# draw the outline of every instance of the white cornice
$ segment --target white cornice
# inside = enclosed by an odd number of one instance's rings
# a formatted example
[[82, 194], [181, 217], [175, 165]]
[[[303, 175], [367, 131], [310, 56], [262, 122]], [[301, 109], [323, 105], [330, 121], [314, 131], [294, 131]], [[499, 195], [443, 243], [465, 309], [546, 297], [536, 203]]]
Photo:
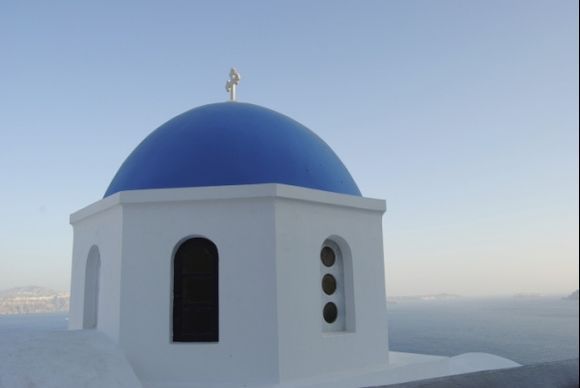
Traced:
[[119, 205], [131, 204], [184, 202], [195, 201], [272, 198], [302, 201], [342, 207], [346, 207], [383, 213], [386, 209], [386, 202], [382, 200], [335, 193], [282, 184], [254, 184], [250, 185], [239, 185], [204, 187], [134, 190], [121, 192], [111, 195], [73, 213], [70, 217], [70, 223], [73, 224], [94, 214], [99, 213]]

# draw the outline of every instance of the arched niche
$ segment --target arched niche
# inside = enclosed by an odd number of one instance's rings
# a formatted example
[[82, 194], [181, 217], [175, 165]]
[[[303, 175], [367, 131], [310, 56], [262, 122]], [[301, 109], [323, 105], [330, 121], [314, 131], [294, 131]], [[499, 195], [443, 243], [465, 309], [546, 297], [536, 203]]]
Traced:
[[93, 329], [97, 327], [98, 323], [99, 296], [101, 260], [99, 250], [97, 246], [93, 245], [90, 249], [87, 258], [85, 272], [84, 306], [83, 323], [83, 329]]

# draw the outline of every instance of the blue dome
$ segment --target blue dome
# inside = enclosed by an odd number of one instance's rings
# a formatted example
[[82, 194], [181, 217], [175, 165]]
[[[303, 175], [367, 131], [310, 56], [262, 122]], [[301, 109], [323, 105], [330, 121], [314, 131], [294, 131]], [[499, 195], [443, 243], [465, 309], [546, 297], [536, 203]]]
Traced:
[[127, 190], [234, 185], [268, 183], [279, 183], [357, 196], [361, 194], [351, 175], [337, 156], [326, 143], [306, 127], [284, 115], [257, 105], [235, 102], [226, 102], [207, 105], [192, 109], [170, 120], [149, 135], [129, 156], [121, 166], [109, 186], [104, 196]]

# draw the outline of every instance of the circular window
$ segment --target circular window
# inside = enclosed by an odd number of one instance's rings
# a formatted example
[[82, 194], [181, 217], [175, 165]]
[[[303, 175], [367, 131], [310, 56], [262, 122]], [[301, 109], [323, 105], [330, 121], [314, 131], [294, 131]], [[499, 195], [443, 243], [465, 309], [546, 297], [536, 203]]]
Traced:
[[323, 317], [326, 322], [330, 324], [334, 323], [336, 321], [338, 314], [337, 306], [334, 303], [330, 302], [324, 306], [323, 311]]
[[332, 295], [336, 290], [337, 286], [337, 284], [336, 280], [334, 276], [330, 274], [325, 274], [322, 279], [322, 288], [324, 292], [328, 295]]
[[334, 250], [326, 245], [321, 251], [321, 255], [320, 253], [322, 263], [326, 266], [330, 268], [334, 264], [336, 260], [336, 256]]

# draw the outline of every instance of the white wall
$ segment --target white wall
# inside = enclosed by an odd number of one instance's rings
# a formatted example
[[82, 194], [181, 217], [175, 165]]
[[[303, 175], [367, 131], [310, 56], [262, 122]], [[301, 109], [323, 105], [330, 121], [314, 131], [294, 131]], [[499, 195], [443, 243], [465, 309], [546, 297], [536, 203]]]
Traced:
[[[175, 381], [237, 381], [241, 383], [272, 382], [277, 381], [276, 301], [273, 217], [273, 204], [271, 199], [210, 200], [167, 203], [128, 204], [123, 207], [124, 221], [121, 334], [120, 342], [137, 373], [143, 380], [168, 379]], [[188, 237], [206, 237], [217, 246], [219, 257], [219, 343], [171, 343], [172, 315], [172, 256], [178, 244]]]
[[[178, 384], [192, 381], [191, 386], [205, 387], [235, 382], [241, 385], [264, 384], [363, 367], [385, 366], [388, 357], [381, 221], [385, 201], [362, 198], [276, 184], [179, 189], [143, 190], [118, 193], [75, 213], [70, 217], [75, 227], [71, 313], [71, 328], [80, 328], [83, 295], [84, 265], [89, 248], [96, 243], [101, 253], [103, 283], [98, 328], [119, 342], [140, 379], [151, 385], [164, 381]], [[171, 343], [172, 256], [178, 244], [188, 237], [206, 237], [217, 245], [219, 256], [220, 335], [218, 343]], [[352, 258], [353, 297], [345, 302], [355, 320], [345, 326], [350, 332], [322, 333], [322, 320], [319, 254], [324, 240], [338, 236], [337, 243], [346, 242]]]
[[[382, 210], [380, 205], [375, 210], [361, 209], [354, 206], [332, 206], [291, 199], [281, 199], [276, 202], [276, 224], [280, 376], [283, 380], [343, 371], [356, 368], [384, 366], [388, 361], [388, 348], [382, 236]], [[320, 252], [323, 242], [328, 239], [335, 240], [343, 251], [349, 249], [352, 256], [352, 274], [354, 282], [354, 318], [351, 311], [347, 311], [355, 321], [345, 332], [327, 333], [322, 330], [322, 311], [320, 299]], [[346, 242], [348, 248], [340, 244]]]
[[90, 250], [94, 246], [98, 247], [101, 263], [99, 280], [98, 315], [97, 330], [102, 331], [114, 339], [118, 339], [119, 329], [120, 290], [121, 272], [122, 222], [122, 211], [120, 207], [109, 207], [101, 208], [97, 207], [98, 211], [89, 217], [71, 217], [74, 234], [71, 285], [71, 295], [69, 329], [83, 329], [84, 313], [83, 304], [84, 300], [86, 265]]

